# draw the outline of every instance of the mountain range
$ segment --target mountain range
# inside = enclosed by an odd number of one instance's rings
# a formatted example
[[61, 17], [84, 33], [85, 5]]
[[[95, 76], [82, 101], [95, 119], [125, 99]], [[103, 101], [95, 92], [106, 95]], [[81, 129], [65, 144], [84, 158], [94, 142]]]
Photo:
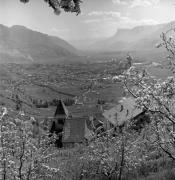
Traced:
[[[166, 56], [166, 52], [165, 49], [156, 49], [155, 45], [161, 41], [160, 34], [168, 30], [172, 27], [175, 27], [175, 21], [169, 23], [154, 25], [137, 26], [137, 27], [130, 29], [118, 29], [116, 33], [112, 37], [98, 40], [98, 41], [92, 43], [88, 42], [90, 44], [87, 49], [86, 45], [87, 41], [83, 42], [85, 51], [84, 52], [76, 49], [74, 46], [76, 42], [72, 45], [60, 38], [41, 33], [27, 28], [23, 26], [16, 25], [11, 27], [0, 25], [0, 63], [4, 62], [27, 63], [31, 62], [38, 63], [49, 63], [72, 62], [86, 60], [87, 55], [93, 60], [92, 52], [98, 52], [100, 57], [107, 52], [107, 56], [111, 53], [116, 52], [115, 57], [118, 57], [121, 53], [125, 56], [128, 52], [132, 52], [135, 57], [139, 59], [145, 60], [143, 61], [160, 59]], [[98, 55], [95, 54], [95, 59]]]
[[94, 50], [103, 51], [144, 51], [153, 50], [155, 49], [155, 45], [161, 41], [161, 40], [160, 36], [162, 32], [165, 32], [174, 26], [175, 28], [175, 21], [173, 22], [163, 24], [153, 25], [138, 26], [134, 28], [130, 29], [118, 29], [116, 33], [116, 34], [109, 38], [107, 38], [103, 40], [95, 42], [90, 48]]
[[41, 63], [52, 63], [64, 61], [68, 61], [72, 58], [77, 57], [78, 52], [79, 51], [67, 42], [57, 37], [52, 36], [31, 30], [23, 26], [16, 25], [11, 27], [7, 27], [3, 25], [0, 25], [0, 62], [13, 62], [17, 63], [21, 62], [26, 63], [30, 62]]

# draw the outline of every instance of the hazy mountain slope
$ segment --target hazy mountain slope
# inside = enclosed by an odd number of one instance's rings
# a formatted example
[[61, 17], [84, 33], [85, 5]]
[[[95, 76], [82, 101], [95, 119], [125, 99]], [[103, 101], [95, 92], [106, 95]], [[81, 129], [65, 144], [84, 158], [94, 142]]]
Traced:
[[63, 60], [70, 59], [70, 57], [75, 57], [77, 53], [77, 50], [72, 46], [65, 41], [59, 38], [40, 33], [40, 32], [33, 31], [22, 26], [17, 25], [10, 28], [6, 27], [7, 26], [0, 25], [0, 61], [4, 61], [17, 62], [31, 62], [29, 61], [36, 62], [58, 62]]
[[170, 27], [174, 25], [175, 27], [175, 22], [171, 22], [171, 23], [155, 25], [141, 26], [136, 27], [132, 29], [119, 29], [115, 35], [110, 38], [98, 42], [91, 46], [94, 50], [116, 51], [138, 51], [151, 50], [155, 49], [156, 42], [157, 43], [161, 41], [160, 36], [160, 35], [162, 32], [166, 32]]

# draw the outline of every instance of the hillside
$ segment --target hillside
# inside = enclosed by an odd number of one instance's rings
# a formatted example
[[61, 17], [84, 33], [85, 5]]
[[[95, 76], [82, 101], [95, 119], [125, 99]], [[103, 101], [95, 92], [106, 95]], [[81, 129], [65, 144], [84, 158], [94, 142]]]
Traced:
[[161, 41], [160, 36], [162, 32], [165, 32], [174, 25], [175, 25], [175, 22], [170, 22], [172, 23], [160, 24], [156, 25], [138, 26], [132, 29], [118, 29], [118, 30], [115, 35], [107, 39], [102, 40], [104, 41], [99, 41], [97, 42], [92, 46], [91, 47], [97, 50], [104, 51], [146, 51], [151, 50], [151, 51], [155, 49], [155, 45], [159, 42]]
[[26, 63], [30, 62], [41, 63], [45, 62], [50, 63], [56, 63], [62, 61], [68, 60], [72, 59], [69, 57], [77, 57], [78, 52], [75, 48], [65, 41], [57, 37], [50, 36], [42, 33], [31, 30], [25, 27], [16, 25], [9, 28], [3, 25], [0, 25], [0, 62], [13, 62], [17, 63], [21, 62]]

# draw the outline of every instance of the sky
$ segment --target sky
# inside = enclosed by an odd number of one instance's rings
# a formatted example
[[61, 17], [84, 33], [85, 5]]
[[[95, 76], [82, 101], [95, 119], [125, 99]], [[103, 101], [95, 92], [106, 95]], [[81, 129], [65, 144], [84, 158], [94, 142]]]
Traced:
[[115, 34], [119, 28], [132, 28], [136, 26], [151, 24], [157, 24], [169, 22], [175, 20], [175, 0], [84, 0], [81, 7], [82, 11], [81, 15], [76, 16], [75, 14], [67, 13], [63, 12], [58, 16], [54, 14], [52, 9], [42, 0], [30, 0], [30, 2], [26, 4], [20, 3], [20, 0], [0, 0], [0, 24], [3, 24], [7, 26], [22, 25], [34, 30], [35, 30], [62, 38], [68, 41], [85, 40], [93, 39], [97, 39], [109, 37]]

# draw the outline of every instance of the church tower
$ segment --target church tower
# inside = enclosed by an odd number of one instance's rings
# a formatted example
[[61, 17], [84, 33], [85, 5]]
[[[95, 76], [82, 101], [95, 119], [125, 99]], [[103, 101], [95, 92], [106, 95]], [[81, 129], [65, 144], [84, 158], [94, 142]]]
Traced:
[[65, 123], [65, 122], [68, 117], [69, 116], [68, 111], [62, 100], [59, 100], [58, 103], [55, 113], [51, 128], [50, 132], [53, 133], [57, 134], [58, 136], [58, 140], [57, 138], [56, 143], [57, 147], [62, 147], [62, 135]]

